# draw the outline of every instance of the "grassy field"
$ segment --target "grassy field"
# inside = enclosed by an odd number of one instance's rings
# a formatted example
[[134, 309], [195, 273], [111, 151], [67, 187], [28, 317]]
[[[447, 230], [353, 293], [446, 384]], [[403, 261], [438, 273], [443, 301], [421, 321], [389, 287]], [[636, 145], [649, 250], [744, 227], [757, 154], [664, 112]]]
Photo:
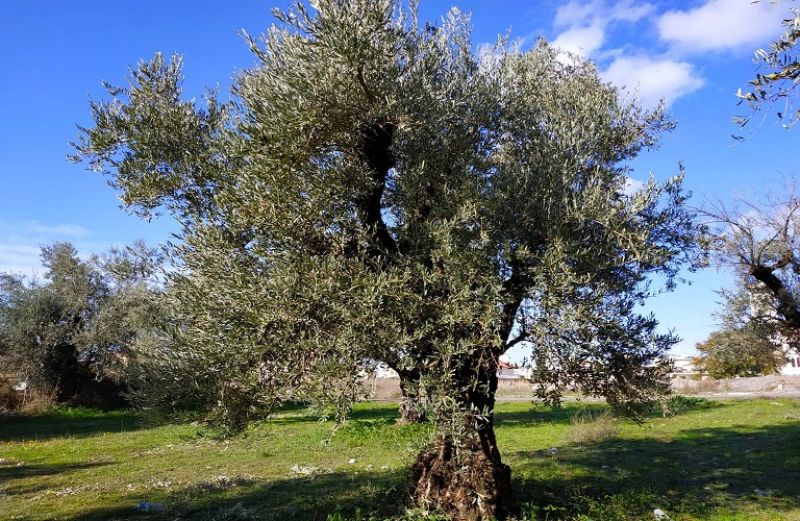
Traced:
[[[395, 405], [383, 403], [359, 406], [352, 420], [332, 435], [332, 424], [318, 422], [301, 410], [291, 410], [233, 440], [218, 440], [196, 425], [143, 426], [132, 413], [83, 410], [57, 410], [36, 415], [0, 417], [0, 520], [216, 519], [229, 521], [257, 519], [307, 520], [381, 519], [406, 515], [405, 473], [420, 446], [426, 441], [429, 427], [395, 425]], [[671, 417], [653, 416], [642, 424], [610, 418], [599, 405], [569, 404], [559, 412], [515, 402], [498, 405], [498, 438], [506, 461], [512, 466], [518, 498], [526, 519], [654, 520], [653, 509], [662, 509], [673, 520], [800, 520], [800, 402], [792, 400], [748, 400], [717, 403], [687, 400], [684, 408]], [[162, 512], [137, 512], [136, 507], [142, 500], [164, 504]]]

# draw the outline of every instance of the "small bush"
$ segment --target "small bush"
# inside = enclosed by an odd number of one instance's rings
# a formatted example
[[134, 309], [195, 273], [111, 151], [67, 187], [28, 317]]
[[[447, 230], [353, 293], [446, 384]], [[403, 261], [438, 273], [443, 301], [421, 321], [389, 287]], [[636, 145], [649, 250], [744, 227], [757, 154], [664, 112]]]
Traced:
[[570, 418], [571, 427], [567, 434], [567, 441], [574, 444], [595, 443], [608, 440], [619, 436], [619, 428], [617, 420], [607, 411], [595, 411], [588, 409], [582, 409]]
[[22, 397], [19, 391], [14, 390], [12, 382], [6, 378], [0, 378], [0, 412], [14, 411], [18, 409], [22, 406]]
[[661, 406], [662, 410], [665, 415], [672, 415], [689, 411], [707, 409], [719, 406], [719, 402], [699, 397], [676, 395], [671, 397], [668, 401]]

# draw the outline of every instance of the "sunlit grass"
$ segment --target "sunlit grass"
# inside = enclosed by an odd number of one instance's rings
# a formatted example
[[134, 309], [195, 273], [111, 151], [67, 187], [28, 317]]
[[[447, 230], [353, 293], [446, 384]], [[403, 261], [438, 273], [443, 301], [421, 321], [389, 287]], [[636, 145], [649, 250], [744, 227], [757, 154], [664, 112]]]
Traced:
[[[395, 425], [396, 407], [391, 403], [360, 405], [351, 421], [334, 432], [332, 423], [320, 423], [301, 409], [289, 410], [235, 438], [223, 441], [198, 424], [143, 426], [134, 413], [58, 409], [40, 415], [0, 418], [0, 519], [48, 520], [165, 519], [279, 519], [294, 520], [337, 518], [381, 519], [403, 514], [406, 503], [406, 471], [431, 431], [429, 426]], [[543, 519], [620, 520], [653, 519], [653, 509], [660, 508], [674, 520], [753, 520], [800, 519], [800, 408], [794, 400], [750, 400], [718, 404], [688, 403], [673, 416], [654, 415], [641, 423], [611, 418], [601, 405], [569, 404], [558, 412], [524, 403], [506, 403], [498, 405], [498, 439], [506, 462], [512, 466], [518, 500], [526, 517]], [[164, 505], [161, 512], [137, 512], [136, 507], [143, 500]]]

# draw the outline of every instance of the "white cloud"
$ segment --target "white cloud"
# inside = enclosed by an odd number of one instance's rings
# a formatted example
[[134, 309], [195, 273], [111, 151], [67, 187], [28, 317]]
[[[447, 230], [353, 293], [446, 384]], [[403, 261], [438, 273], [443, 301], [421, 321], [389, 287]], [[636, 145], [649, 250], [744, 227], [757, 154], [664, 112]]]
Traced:
[[598, 13], [601, 9], [603, 2], [599, 0], [588, 2], [584, 2], [573, 0], [563, 5], [557, 10], [554, 22], [555, 27], [560, 28], [579, 25], [590, 24], [596, 20]]
[[40, 251], [40, 247], [23, 244], [11, 244], [0, 242], [0, 273], [20, 273], [28, 275], [41, 268], [39, 255]]
[[646, 107], [655, 107], [662, 98], [667, 106], [681, 96], [691, 93], [703, 86], [704, 81], [696, 72], [691, 63], [642, 56], [638, 57], [621, 56], [615, 59], [611, 64], [602, 74], [605, 80], [627, 89], [630, 93], [635, 94]]
[[716, 51], [747, 46], [752, 47], [780, 34], [780, 23], [782, 11], [771, 2], [765, 0], [757, 3], [752, 3], [746, 0], [710, 0], [695, 9], [670, 11], [660, 16], [657, 22], [659, 34], [661, 39], [686, 51], [702, 52], [707, 51]]
[[583, 56], [588, 56], [601, 48], [605, 38], [604, 28], [598, 26], [573, 28], [563, 32], [551, 43], [552, 46], [557, 47], [565, 51]]
[[646, 183], [640, 180], [626, 176], [623, 191], [625, 195], [631, 196], [638, 192], [645, 187]]
[[655, 6], [652, 4], [646, 3], [635, 5], [633, 1], [620, 1], [610, 7], [609, 14], [611, 20], [631, 22], [637, 22], [655, 11]]
[[594, 0], [587, 3], [574, 0], [562, 6], [557, 10], [554, 22], [554, 27], [563, 29], [553, 41], [552, 45], [565, 51], [587, 57], [593, 54], [602, 47], [606, 39], [606, 31], [609, 25], [616, 21], [636, 22], [654, 11], [653, 5], [645, 3], [636, 5], [631, 0], [623, 0], [610, 4], [603, 0]]

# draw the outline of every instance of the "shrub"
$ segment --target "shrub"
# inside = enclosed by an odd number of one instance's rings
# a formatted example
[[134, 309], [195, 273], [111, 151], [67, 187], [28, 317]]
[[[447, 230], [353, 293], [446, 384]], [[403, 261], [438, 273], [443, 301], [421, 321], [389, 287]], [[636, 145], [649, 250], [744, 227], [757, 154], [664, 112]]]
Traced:
[[17, 410], [22, 404], [22, 398], [19, 392], [13, 389], [13, 385], [10, 379], [6, 378], [0, 378], [0, 412]]
[[608, 440], [619, 436], [619, 428], [618, 421], [608, 411], [599, 411], [588, 409], [583, 409], [574, 414], [570, 419], [571, 427], [567, 434], [567, 440], [574, 444], [595, 443]]

